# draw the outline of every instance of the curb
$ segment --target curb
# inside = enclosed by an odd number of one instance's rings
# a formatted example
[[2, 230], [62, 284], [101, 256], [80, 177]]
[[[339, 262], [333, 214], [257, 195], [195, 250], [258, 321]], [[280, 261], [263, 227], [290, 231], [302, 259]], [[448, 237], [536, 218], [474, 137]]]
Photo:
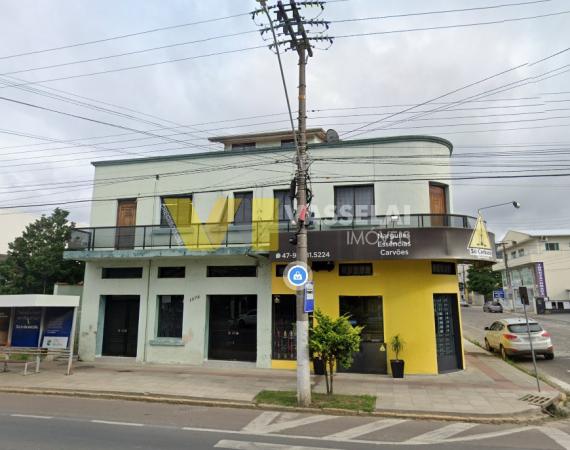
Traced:
[[191, 397], [180, 397], [149, 393], [131, 393], [108, 391], [70, 390], [62, 389], [34, 388], [0, 387], [0, 393], [5, 393], [35, 395], [44, 395], [96, 399], [131, 401], [168, 404], [211, 407], [251, 409], [320, 414], [343, 416], [360, 416], [411, 419], [412, 420], [426, 420], [491, 424], [534, 424], [549, 420], [549, 416], [542, 413], [538, 407], [534, 410], [505, 415], [490, 415], [486, 414], [476, 415], [436, 412], [388, 410], [370, 412], [345, 410], [333, 408], [311, 408], [291, 407], [267, 404], [261, 404], [245, 401], [235, 401], [216, 399], [206, 399]]

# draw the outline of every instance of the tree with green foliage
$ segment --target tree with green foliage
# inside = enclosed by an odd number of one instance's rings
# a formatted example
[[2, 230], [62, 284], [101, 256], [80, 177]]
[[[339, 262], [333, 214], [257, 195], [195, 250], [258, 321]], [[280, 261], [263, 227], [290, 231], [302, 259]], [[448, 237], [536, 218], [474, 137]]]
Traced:
[[66, 243], [75, 224], [67, 221], [68, 211], [56, 208], [50, 216], [43, 216], [26, 227], [21, 237], [16, 238], [9, 246], [8, 254], [6, 260], [0, 263], [0, 294], [46, 294], [51, 293], [56, 282], [75, 284], [83, 280], [84, 270], [84, 263], [75, 261], [63, 260], [63, 254]]
[[468, 277], [467, 286], [469, 290], [484, 295], [486, 299], [490, 297], [493, 291], [501, 287], [502, 285], [502, 280], [500, 272], [493, 272], [492, 268], [488, 265], [479, 267], [472, 265], [468, 270]]
[[313, 326], [310, 331], [310, 349], [314, 356], [320, 357], [323, 361], [325, 368], [325, 375], [327, 394], [333, 394], [334, 367], [339, 365], [345, 368], [351, 367], [353, 360], [353, 354], [359, 351], [363, 327], [359, 326], [352, 326], [347, 315], [344, 315], [334, 319], [317, 309], [314, 314], [316, 321], [316, 326]]

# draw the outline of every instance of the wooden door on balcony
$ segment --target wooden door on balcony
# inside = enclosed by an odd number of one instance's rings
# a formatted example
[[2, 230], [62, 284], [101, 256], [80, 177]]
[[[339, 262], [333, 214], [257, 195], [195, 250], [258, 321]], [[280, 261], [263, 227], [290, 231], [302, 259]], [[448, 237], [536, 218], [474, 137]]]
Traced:
[[437, 215], [431, 218], [431, 226], [445, 226], [445, 218], [443, 215], [447, 214], [447, 207], [446, 190], [445, 186], [433, 184], [429, 184], [430, 208], [430, 213], [433, 215]]
[[116, 244], [116, 249], [134, 249], [136, 229], [136, 207], [137, 209], [136, 199], [118, 200], [117, 219]]

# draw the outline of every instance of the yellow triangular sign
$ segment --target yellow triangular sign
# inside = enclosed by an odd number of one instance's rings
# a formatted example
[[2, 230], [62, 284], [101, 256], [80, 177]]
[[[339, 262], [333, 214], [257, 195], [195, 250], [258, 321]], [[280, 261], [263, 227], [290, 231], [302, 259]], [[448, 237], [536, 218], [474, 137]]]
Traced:
[[492, 246], [486, 227], [485, 223], [481, 215], [479, 215], [469, 243], [468, 248], [484, 249], [488, 250], [492, 250]]

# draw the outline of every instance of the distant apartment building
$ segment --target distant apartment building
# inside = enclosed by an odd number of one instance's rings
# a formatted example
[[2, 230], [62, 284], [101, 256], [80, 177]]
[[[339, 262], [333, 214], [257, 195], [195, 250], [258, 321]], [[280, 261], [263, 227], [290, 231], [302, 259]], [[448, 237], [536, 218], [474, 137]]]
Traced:
[[[498, 249], [498, 255], [500, 259], [497, 264], [493, 266], [495, 271], [500, 271], [503, 279], [503, 286], [507, 286], [507, 304], [512, 304], [513, 294], [516, 307], [522, 307], [518, 290], [518, 286], [527, 286], [531, 302], [537, 297], [546, 297], [550, 300], [559, 302], [560, 309], [566, 308], [570, 310], [570, 229], [561, 230], [512, 230], [508, 231], [502, 241], [505, 245], [503, 254], [502, 245]], [[514, 289], [508, 290], [509, 283], [505, 267], [505, 260], [509, 268], [510, 282]]]
[[[247, 361], [261, 368], [295, 368], [295, 294], [282, 279], [286, 266], [295, 260], [295, 226], [291, 216], [295, 154], [290, 131], [214, 137], [211, 141], [223, 144], [224, 150], [171, 156], [96, 162], [90, 227], [74, 230], [65, 258], [86, 261], [79, 348], [83, 361], [108, 356], [133, 357], [140, 361], [193, 364], [207, 364], [209, 360]], [[479, 260], [468, 248], [476, 218], [453, 214], [449, 159], [453, 145], [445, 139], [428, 136], [407, 136], [343, 141], [319, 128], [307, 131], [311, 159], [309, 249], [316, 306], [329, 315], [349, 314], [353, 323], [364, 325], [363, 341], [351, 372], [386, 373], [390, 354], [387, 342], [397, 333], [408, 343], [403, 355], [407, 373], [435, 374], [464, 368], [456, 263]], [[486, 257], [490, 263], [495, 260], [494, 252]]]

